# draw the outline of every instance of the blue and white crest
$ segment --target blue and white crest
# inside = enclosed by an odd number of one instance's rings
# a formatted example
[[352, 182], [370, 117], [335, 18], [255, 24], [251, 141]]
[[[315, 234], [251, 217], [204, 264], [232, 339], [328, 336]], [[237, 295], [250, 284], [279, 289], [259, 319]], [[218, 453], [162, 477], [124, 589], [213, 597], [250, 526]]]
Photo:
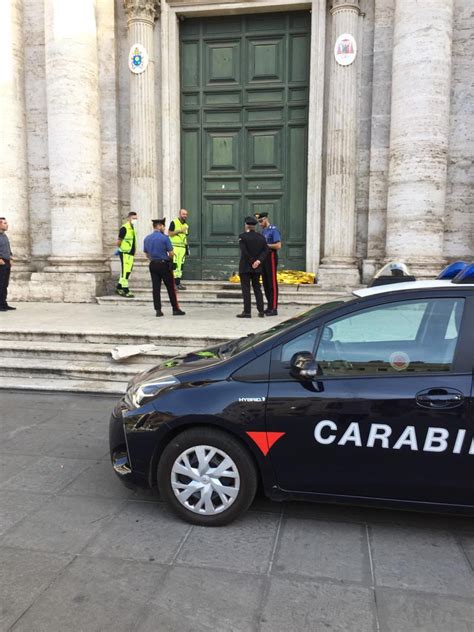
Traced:
[[135, 74], [139, 74], [145, 71], [148, 64], [148, 54], [146, 50], [142, 45], [137, 43], [132, 46], [130, 50], [129, 57], [129, 68], [131, 72]]

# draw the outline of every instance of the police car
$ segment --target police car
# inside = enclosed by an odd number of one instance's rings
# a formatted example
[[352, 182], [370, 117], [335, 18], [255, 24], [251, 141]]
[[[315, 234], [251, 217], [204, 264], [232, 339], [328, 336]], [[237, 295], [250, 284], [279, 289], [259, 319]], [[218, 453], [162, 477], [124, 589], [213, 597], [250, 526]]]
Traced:
[[158, 488], [162, 496], [177, 514], [193, 524], [215, 526], [228, 523], [248, 509], [259, 486], [273, 500], [298, 499], [446, 510], [472, 514], [474, 507], [474, 406], [473, 383], [474, 353], [474, 264], [464, 267], [455, 278], [411, 282], [361, 289], [334, 302], [321, 305], [268, 330], [201, 351], [174, 358], [134, 378], [112, 414], [110, 425], [110, 446], [113, 469], [124, 482]]

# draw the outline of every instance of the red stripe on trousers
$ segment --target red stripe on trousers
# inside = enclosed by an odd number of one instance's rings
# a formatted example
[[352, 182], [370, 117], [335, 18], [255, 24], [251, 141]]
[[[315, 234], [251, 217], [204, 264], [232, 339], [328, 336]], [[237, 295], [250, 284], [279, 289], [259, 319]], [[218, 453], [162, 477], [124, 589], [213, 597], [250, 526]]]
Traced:
[[271, 252], [270, 254], [271, 258], [271, 268], [272, 276], [273, 296], [273, 300], [272, 309], [276, 309], [277, 307], [276, 303], [277, 291], [277, 286], [275, 264], [275, 253]]
[[177, 309], [181, 309], [178, 302], [176, 289], [175, 282], [174, 274], [172, 271], [172, 286], [175, 299], [177, 307]]

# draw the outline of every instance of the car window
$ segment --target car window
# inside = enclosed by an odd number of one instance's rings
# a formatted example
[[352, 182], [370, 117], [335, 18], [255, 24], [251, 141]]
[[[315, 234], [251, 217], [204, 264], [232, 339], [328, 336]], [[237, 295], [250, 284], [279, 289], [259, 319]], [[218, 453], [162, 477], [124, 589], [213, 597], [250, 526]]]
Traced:
[[451, 370], [461, 319], [464, 301], [460, 299], [442, 298], [405, 301], [387, 304], [365, 309], [325, 324], [316, 356], [323, 375], [342, 376], [358, 376], [428, 372], [445, 372]]
[[314, 328], [298, 336], [283, 344], [276, 347], [272, 352], [272, 367], [271, 371], [272, 379], [287, 379], [290, 374], [290, 362], [293, 355], [297, 353], [308, 352], [314, 354], [318, 332], [318, 328]]

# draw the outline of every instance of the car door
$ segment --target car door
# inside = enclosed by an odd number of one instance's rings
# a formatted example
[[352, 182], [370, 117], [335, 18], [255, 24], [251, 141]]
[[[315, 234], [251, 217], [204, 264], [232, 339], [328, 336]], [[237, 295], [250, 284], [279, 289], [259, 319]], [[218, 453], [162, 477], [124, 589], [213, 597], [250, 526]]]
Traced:
[[[449, 294], [407, 299], [395, 298], [374, 299], [365, 306], [358, 304], [352, 312], [335, 319], [322, 322], [318, 328], [273, 349], [270, 385], [267, 406], [267, 431], [286, 433], [270, 452], [279, 485], [282, 489], [323, 494], [459, 504], [473, 504], [474, 486], [471, 467], [474, 458], [471, 401], [472, 375], [472, 348], [467, 356], [462, 339], [471, 335], [466, 324], [472, 309], [463, 295]], [[320, 373], [314, 381], [299, 379], [290, 374], [289, 359], [295, 351], [309, 351], [313, 341]]]

